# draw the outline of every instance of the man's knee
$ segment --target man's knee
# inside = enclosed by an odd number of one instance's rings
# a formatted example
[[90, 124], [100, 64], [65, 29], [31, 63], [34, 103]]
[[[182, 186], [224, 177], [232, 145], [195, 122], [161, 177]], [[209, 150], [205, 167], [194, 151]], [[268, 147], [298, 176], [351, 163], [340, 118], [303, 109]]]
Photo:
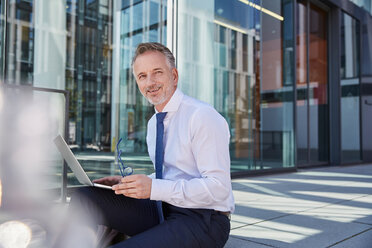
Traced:
[[71, 213], [76, 216], [79, 216], [79, 218], [83, 218], [88, 220], [90, 221], [94, 219], [95, 220], [99, 223], [102, 221], [102, 212], [97, 203], [97, 195], [95, 192], [95, 188], [93, 187], [78, 187], [80, 188], [76, 188], [71, 197], [69, 208], [70, 213]]
[[89, 201], [93, 194], [92, 189], [94, 187], [80, 187], [73, 190], [75, 191], [71, 194], [70, 203], [70, 207], [73, 207], [80, 206], [85, 202]]

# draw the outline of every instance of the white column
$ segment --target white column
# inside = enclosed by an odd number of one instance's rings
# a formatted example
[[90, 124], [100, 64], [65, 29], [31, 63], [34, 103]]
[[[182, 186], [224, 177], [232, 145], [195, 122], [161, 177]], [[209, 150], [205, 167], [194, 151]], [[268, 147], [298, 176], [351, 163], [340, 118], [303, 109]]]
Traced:
[[119, 110], [120, 88], [120, 74], [119, 76], [120, 70], [120, 41], [121, 5], [121, 1], [113, 1], [113, 44], [112, 67], [112, 87], [111, 122], [111, 152], [115, 151], [115, 146], [118, 140], [119, 134]]
[[34, 0], [35, 33], [34, 64], [34, 86], [58, 89], [65, 89], [65, 77], [66, 55], [66, 4], [65, 0]]
[[353, 32], [352, 18], [348, 15], [344, 14], [344, 28], [345, 36], [344, 40], [345, 44], [345, 74], [346, 78], [354, 77], [355, 74], [354, 69], [355, 58], [353, 46], [353, 42], [355, 39], [355, 37], [353, 37]]

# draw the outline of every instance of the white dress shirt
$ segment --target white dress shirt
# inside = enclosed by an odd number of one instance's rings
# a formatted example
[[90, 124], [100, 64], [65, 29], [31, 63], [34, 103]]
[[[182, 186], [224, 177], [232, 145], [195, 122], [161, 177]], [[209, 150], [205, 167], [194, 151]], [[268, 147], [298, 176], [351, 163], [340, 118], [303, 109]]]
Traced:
[[[186, 208], [195, 208], [214, 209], [218, 211], [234, 211], [234, 200], [232, 192], [230, 172], [230, 166], [229, 143], [230, 135], [228, 125], [225, 119], [210, 105], [187, 96], [177, 89], [163, 110], [167, 114], [164, 120], [164, 152], [163, 179], [155, 179], [154, 174], [150, 175], [153, 179], [150, 199], [163, 201], [175, 206]], [[154, 165], [155, 163], [156, 127], [156, 117], [155, 115], [148, 122], [147, 137], [148, 153]]]

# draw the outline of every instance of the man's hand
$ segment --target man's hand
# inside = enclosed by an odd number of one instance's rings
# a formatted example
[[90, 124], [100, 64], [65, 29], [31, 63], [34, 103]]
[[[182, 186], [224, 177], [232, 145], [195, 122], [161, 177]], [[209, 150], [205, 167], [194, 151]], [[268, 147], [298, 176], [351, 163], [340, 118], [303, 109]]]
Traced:
[[118, 184], [113, 186], [112, 189], [115, 190], [115, 194], [122, 194], [128, 197], [130, 197], [140, 199], [145, 199], [150, 198], [151, 192], [152, 179], [145, 175], [141, 174], [135, 174], [137, 175], [132, 175], [121, 178], [121, 182]]
[[120, 182], [122, 178], [121, 176], [109, 176], [107, 177], [106, 177], [98, 179], [93, 180], [93, 183], [95, 183], [111, 186], [115, 185], [119, 183], [120, 183]]

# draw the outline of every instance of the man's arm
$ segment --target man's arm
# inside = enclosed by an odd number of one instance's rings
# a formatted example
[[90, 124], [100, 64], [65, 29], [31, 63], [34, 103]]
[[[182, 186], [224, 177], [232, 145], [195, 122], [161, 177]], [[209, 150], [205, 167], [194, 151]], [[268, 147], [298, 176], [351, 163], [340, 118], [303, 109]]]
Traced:
[[194, 114], [190, 121], [190, 128], [192, 136], [191, 143], [191, 148], [200, 177], [187, 180], [175, 180], [177, 181], [153, 179], [152, 183], [151, 200], [161, 200], [177, 206], [196, 208], [207, 208], [211, 206], [218, 208], [220, 203], [221, 205], [221, 211], [224, 205], [221, 203], [229, 197], [231, 190], [230, 167], [229, 142], [230, 137], [228, 125], [222, 116], [221, 116], [213, 109], [205, 107]]
[[[194, 134], [190, 145], [201, 177], [188, 180], [176, 180], [176, 181], [160, 179], [155, 179], [145, 175], [133, 175], [123, 178], [119, 184], [112, 186], [116, 194], [121, 194], [135, 198], [149, 198], [153, 200], [161, 200], [177, 206], [196, 208], [204, 207], [207, 208], [212, 205], [218, 207], [218, 203], [227, 199], [231, 190], [230, 167], [229, 144], [230, 135], [226, 121], [218, 113], [214, 112], [210, 109], [205, 109], [201, 111], [191, 120], [192, 126], [191, 131]], [[226, 210], [223, 205], [220, 210]]]

